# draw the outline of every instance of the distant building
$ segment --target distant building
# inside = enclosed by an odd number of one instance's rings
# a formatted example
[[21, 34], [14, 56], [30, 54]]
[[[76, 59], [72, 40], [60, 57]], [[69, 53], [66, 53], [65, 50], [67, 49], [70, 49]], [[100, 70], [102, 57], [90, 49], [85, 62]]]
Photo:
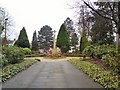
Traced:
[[9, 45], [13, 46], [15, 42], [15, 38], [14, 40], [9, 40], [11, 39], [7, 40], [4, 38], [2, 38], [2, 46], [6, 44], [7, 41], [7, 45]]
[[73, 46], [71, 46], [69, 51], [67, 52], [71, 53], [75, 52], [75, 47]]
[[16, 40], [15, 39], [13, 40], [7, 40], [8, 44], [8, 45], [12, 45], [13, 46]]
[[76, 52], [74, 51], [79, 50], [79, 45], [76, 45], [76, 50], [74, 46], [71, 46], [69, 51], [67, 52], [71, 53]]

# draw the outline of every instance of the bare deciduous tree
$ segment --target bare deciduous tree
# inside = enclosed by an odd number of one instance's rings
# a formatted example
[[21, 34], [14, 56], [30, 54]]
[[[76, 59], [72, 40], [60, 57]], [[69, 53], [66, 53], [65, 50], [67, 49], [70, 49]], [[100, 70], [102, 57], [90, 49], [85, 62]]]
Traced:
[[120, 12], [117, 11], [120, 10], [120, 1], [118, 2], [113, 2], [109, 0], [109, 3], [108, 1], [104, 2], [106, 1], [102, 2], [99, 1], [101, 0], [97, 0], [100, 2], [94, 2], [94, 3], [90, 1], [92, 0], [82, 0], [84, 2], [82, 3], [81, 0], [78, 0], [76, 3], [76, 6], [72, 8], [77, 8], [80, 14], [81, 10], [80, 12], [81, 8], [81, 4], [83, 4], [83, 3], [92, 11], [90, 12], [95, 12], [96, 13], [103, 18], [107, 19], [112, 21], [114, 30], [114, 33], [116, 33], [116, 49], [119, 50], [120, 50], [119, 48], [120, 34]]
[[100, 16], [106, 19], [108, 19], [112, 21], [115, 25], [116, 40], [116, 49], [119, 50], [120, 50], [119, 47], [120, 31], [120, 20], [119, 16], [120, 12], [118, 12], [118, 9], [120, 9], [119, 6], [120, 8], [120, 2], [95, 2], [96, 6], [98, 6], [98, 8], [96, 9], [94, 8], [90, 1], [90, 0], [88, 1], [90, 2], [88, 2], [84, 0], [83, 0], [84, 4], [86, 4], [89, 8]]
[[13, 35], [14, 31], [14, 27], [13, 18], [11, 16], [4, 8], [0, 7], [0, 36], [2, 41], [3, 39], [3, 44], [9, 43], [7, 42], [7, 38], [8, 39]]

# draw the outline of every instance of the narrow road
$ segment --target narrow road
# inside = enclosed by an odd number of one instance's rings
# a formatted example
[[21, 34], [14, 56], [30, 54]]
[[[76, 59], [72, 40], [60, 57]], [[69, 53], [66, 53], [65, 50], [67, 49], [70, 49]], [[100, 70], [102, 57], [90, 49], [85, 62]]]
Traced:
[[23, 71], [17, 75], [13, 78], [9, 80], [5, 83], [3, 84], [2, 88], [102, 88], [102, 86], [95, 82], [88, 76], [81, 71], [76, 69], [74, 66], [67, 61], [65, 60], [54, 61], [50, 60], [44, 60], [42, 61], [37, 63], [33, 65], [29, 68], [27, 70]]

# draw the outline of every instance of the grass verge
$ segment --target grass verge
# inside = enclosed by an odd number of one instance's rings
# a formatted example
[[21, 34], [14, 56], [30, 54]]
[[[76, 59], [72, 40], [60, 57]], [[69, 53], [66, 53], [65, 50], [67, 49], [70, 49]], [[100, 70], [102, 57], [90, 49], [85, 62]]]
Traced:
[[68, 61], [73, 64], [76, 68], [80, 69], [91, 77], [92, 77], [94, 81], [99, 83], [100, 84], [104, 87], [108, 89], [108, 90], [112, 90], [114, 88], [119, 90], [120, 86], [119, 88], [120, 81], [118, 79], [118, 74], [111, 71], [106, 70], [103, 68], [97, 65], [90, 62], [83, 61], [79, 59], [69, 59]]
[[1, 78], [0, 83], [1, 83], [6, 81], [14, 76], [23, 70], [27, 69], [29, 67], [38, 61], [34, 59], [25, 59], [25, 60], [19, 63], [13, 64], [8, 65], [4, 67], [1, 69], [0, 70], [0, 75], [1, 77], [0, 80]]

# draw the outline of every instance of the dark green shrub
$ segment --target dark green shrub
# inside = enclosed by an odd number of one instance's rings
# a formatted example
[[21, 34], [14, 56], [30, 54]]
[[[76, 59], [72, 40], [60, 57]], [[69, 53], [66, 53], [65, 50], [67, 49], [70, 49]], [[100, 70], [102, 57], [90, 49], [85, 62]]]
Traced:
[[4, 57], [6, 56], [2, 54], [0, 54], [0, 67], [2, 67], [8, 64], [8, 60]]
[[10, 46], [6, 47], [8, 46], [2, 48], [3, 50], [3, 54], [5, 54], [7, 59], [9, 63], [14, 64], [23, 60], [24, 58], [24, 53], [22, 49], [23, 48], [20, 48], [12, 46]]
[[7, 56], [11, 53], [8, 53], [12, 50], [11, 47], [5, 46], [4, 46], [2, 48], [2, 53], [6, 55]]
[[29, 55], [33, 53], [32, 52], [31, 49], [27, 48], [23, 48], [23, 51], [25, 55]]
[[17, 49], [17, 50], [10, 51], [10, 53], [8, 57], [8, 61], [13, 64], [14, 64], [23, 60], [24, 58], [24, 54], [21, 49]]
[[109, 54], [116, 55], [117, 52], [114, 46], [112, 45], [107, 45], [109, 44], [105, 45], [91, 45], [86, 47], [83, 51], [83, 53], [89, 55], [87, 56], [92, 56], [98, 58], [98, 59], [102, 59], [102, 56], [106, 54]]
[[114, 56], [111, 54], [105, 54], [104, 56], [103, 54], [102, 61], [106, 62], [104, 63], [108, 65], [116, 72], [118, 72], [118, 63], [120, 59], [119, 58], [120, 56], [118, 55]]
[[84, 53], [88, 55], [89, 56], [93, 55], [91, 56], [93, 57], [97, 57], [98, 59], [102, 59], [103, 62], [105, 62], [105, 64], [109, 66], [116, 72], [118, 72], [118, 64], [120, 61], [120, 54], [119, 56], [118, 52], [113, 45], [93, 45], [86, 47], [83, 52]]
[[88, 46], [83, 50], [83, 53], [87, 55], [87, 56], [91, 56], [94, 57], [92, 56], [94, 53], [94, 46], [92, 45]]

